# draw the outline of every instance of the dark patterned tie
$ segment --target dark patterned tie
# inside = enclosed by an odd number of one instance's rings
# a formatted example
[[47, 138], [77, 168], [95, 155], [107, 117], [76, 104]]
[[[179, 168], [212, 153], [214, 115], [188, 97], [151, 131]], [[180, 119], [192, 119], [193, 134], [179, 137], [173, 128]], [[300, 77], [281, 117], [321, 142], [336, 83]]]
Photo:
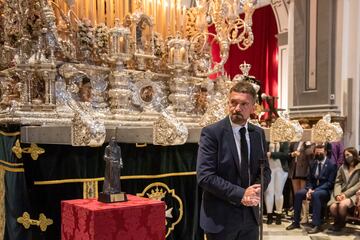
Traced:
[[321, 172], [321, 166], [322, 168], [321, 163], [319, 160], [317, 167], [318, 171], [317, 177], [319, 180]]
[[248, 155], [248, 147], [246, 137], [246, 128], [244, 127], [243, 126], [240, 130], [240, 141], [241, 149], [240, 147], [241, 153], [241, 187], [246, 188], [249, 186], [249, 168], [248, 163], [249, 159]]
[[321, 163], [319, 160], [317, 166], [317, 172], [318, 170], [317, 174], [318, 173], [316, 177], [316, 180], [318, 186], [320, 182], [321, 168]]

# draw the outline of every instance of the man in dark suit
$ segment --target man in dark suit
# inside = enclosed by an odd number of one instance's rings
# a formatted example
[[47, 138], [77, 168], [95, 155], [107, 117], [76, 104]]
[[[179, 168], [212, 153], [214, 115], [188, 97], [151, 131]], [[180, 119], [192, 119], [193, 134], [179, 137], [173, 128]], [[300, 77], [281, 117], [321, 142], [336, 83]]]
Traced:
[[336, 164], [331, 162], [326, 156], [326, 150], [324, 144], [319, 144], [315, 146], [314, 152], [314, 156], [315, 160], [310, 167], [310, 171], [305, 188], [300, 190], [295, 194], [294, 211], [294, 218], [292, 224], [285, 229], [290, 230], [300, 228], [300, 214], [302, 205], [302, 201], [306, 199], [309, 200], [312, 206], [312, 228], [307, 232], [310, 234], [318, 233], [322, 230], [321, 227], [322, 222], [321, 215], [321, 210], [328, 205], [326, 204], [330, 199], [330, 195], [333, 188], [337, 170]]
[[[258, 226], [261, 220], [259, 216], [259, 205], [261, 188], [260, 184], [260, 161], [265, 158], [267, 153], [264, 131], [260, 128], [248, 122], [249, 116], [254, 110], [255, 105], [256, 93], [251, 84], [244, 82], [239, 82], [231, 88], [229, 96], [229, 116], [212, 125], [203, 128], [200, 139], [197, 164], [197, 179], [199, 186], [203, 189], [203, 193], [200, 216], [200, 225], [204, 230], [208, 240], [237, 240], [241, 239], [252, 240], [257, 240], [259, 236], [259, 230]], [[269, 184], [271, 172], [267, 160], [264, 160], [264, 189]]]

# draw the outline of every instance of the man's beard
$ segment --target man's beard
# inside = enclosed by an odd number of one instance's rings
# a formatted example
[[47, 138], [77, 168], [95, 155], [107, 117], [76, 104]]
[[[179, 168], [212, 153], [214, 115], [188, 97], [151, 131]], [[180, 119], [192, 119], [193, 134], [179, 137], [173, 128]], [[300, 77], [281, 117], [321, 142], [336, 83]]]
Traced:
[[245, 120], [244, 116], [240, 113], [235, 113], [237, 114], [231, 114], [231, 119], [233, 123], [242, 123], [244, 120], [245, 122]]

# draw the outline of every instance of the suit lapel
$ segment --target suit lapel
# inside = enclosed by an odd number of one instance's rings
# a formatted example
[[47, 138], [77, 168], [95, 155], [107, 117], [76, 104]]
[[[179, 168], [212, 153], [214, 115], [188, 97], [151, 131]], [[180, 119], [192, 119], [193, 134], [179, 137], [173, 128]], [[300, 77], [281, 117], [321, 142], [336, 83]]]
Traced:
[[225, 139], [229, 139], [229, 146], [234, 160], [239, 173], [240, 173], [240, 162], [237, 148], [234, 137], [233, 131], [231, 125], [230, 120], [227, 116], [227, 118], [225, 121]]
[[328, 163], [328, 159], [325, 159], [325, 161], [322, 168], [321, 167], [321, 172], [319, 174], [319, 178], [323, 175], [326, 170]]
[[311, 167], [311, 175], [314, 176], [315, 179], [316, 170], [317, 168], [317, 164], [315, 160]]

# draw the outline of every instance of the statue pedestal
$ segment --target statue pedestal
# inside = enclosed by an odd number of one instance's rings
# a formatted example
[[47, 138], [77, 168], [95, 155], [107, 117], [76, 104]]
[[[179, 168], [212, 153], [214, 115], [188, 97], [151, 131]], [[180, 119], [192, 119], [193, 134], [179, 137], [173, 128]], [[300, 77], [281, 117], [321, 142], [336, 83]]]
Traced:
[[126, 202], [127, 200], [127, 196], [125, 192], [115, 193], [106, 193], [103, 192], [99, 193], [98, 201], [100, 202], [107, 203], [122, 202]]
[[61, 202], [61, 240], [72, 240], [76, 239], [97, 240], [101, 239], [114, 240], [122, 239], [123, 240], [137, 239], [142, 240], [164, 240], [166, 231], [165, 220], [165, 203], [161, 201], [143, 198], [127, 194], [128, 201], [109, 204], [100, 202], [95, 199], [84, 199], [66, 200]]

